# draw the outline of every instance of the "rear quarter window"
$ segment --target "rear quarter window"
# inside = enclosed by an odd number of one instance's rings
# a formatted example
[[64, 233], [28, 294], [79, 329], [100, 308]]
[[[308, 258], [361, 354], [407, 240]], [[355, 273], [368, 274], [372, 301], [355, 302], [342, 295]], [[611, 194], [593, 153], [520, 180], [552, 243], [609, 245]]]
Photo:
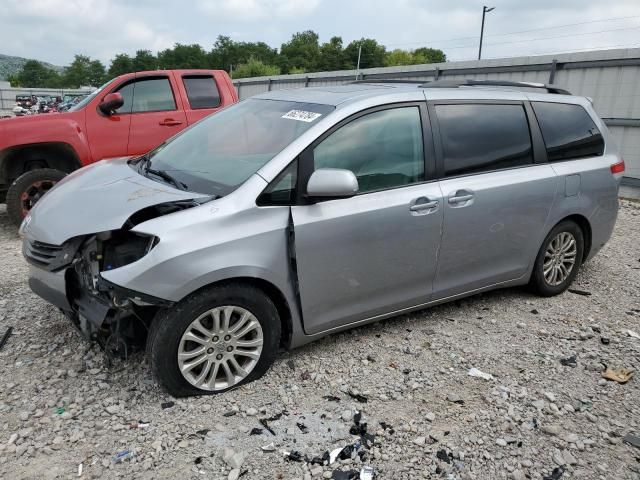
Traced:
[[197, 76], [187, 76], [183, 77], [183, 81], [187, 95], [189, 103], [192, 109], [197, 109], [216, 108], [220, 106], [221, 102], [220, 94], [214, 78], [209, 75], [205, 76], [199, 75]]
[[604, 151], [604, 141], [601, 133], [588, 113], [581, 105], [544, 102], [531, 102], [541, 130], [547, 150], [548, 160], [552, 162], [603, 155]]

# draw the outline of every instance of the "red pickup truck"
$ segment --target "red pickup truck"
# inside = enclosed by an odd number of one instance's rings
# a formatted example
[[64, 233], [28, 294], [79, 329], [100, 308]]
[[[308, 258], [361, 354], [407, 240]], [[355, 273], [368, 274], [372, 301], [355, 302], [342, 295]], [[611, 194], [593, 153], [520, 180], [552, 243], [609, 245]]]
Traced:
[[237, 93], [228, 74], [220, 70], [161, 70], [133, 73], [120, 76], [105, 84], [67, 112], [54, 114], [26, 116], [0, 120], [0, 202], [5, 202], [10, 219], [18, 224], [42, 195], [69, 172], [96, 161], [108, 158], [141, 155], [205, 116], [238, 101]]

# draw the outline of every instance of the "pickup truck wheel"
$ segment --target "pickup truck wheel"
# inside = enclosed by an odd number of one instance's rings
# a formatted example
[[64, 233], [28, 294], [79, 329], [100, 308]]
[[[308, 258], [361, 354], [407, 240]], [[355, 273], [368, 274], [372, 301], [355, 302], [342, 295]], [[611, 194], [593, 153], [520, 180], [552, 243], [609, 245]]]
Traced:
[[276, 357], [280, 338], [281, 325], [276, 307], [266, 294], [253, 286], [233, 283], [226, 285], [212, 287], [198, 292], [181, 301], [169, 310], [161, 311], [154, 320], [147, 341], [147, 350], [153, 374], [163, 387], [172, 395], [178, 397], [203, 394], [221, 393], [257, 379], [266, 372]]
[[9, 188], [6, 198], [7, 212], [11, 221], [15, 224], [19, 226], [24, 218], [39, 199], [59, 181], [66, 176], [66, 173], [58, 170], [47, 168], [30, 170], [23, 174], [14, 181]]

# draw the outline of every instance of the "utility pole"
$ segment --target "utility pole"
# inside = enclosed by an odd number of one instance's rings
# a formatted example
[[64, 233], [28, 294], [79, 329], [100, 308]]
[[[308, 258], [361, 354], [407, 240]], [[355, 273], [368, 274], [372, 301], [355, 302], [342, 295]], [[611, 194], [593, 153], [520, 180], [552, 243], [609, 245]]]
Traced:
[[357, 81], [359, 76], [359, 72], [361, 55], [361, 49], [362, 45], [360, 43], [358, 51], [358, 56], [356, 72], [355, 79]]
[[496, 7], [492, 7], [488, 8], [487, 6], [483, 6], [482, 21], [480, 39], [478, 56], [478, 60], [480, 60], [482, 51], [483, 35], [484, 28], [485, 18], [486, 13], [493, 11]]
[[230, 64], [230, 78], [233, 79], [233, 66], [234, 65]]

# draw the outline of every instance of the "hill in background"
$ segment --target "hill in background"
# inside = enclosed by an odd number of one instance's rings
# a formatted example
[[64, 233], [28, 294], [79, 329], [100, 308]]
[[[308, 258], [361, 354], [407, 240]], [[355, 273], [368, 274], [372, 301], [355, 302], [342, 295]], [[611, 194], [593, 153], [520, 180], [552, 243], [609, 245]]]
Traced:
[[[0, 80], [5, 80], [8, 76], [16, 73], [21, 70], [21, 69], [25, 63], [29, 59], [21, 57], [11, 56], [0, 54]], [[62, 72], [63, 67], [58, 66], [50, 64], [46, 62], [39, 62], [46, 67], [54, 69], [59, 72]]]

